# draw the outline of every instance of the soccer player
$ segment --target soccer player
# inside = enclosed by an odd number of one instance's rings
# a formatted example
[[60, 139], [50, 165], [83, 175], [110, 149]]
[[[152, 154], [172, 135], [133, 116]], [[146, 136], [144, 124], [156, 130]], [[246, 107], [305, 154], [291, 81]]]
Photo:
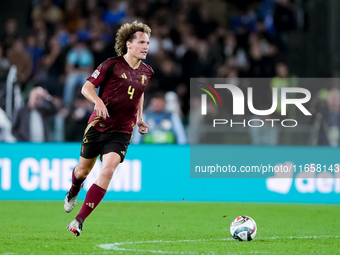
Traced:
[[[86, 81], [82, 88], [82, 94], [89, 100], [95, 104], [94, 109], [84, 133], [80, 154], [79, 163], [72, 172], [72, 185], [64, 201], [64, 209], [67, 213], [71, 212], [76, 205], [76, 200], [85, 179], [92, 169], [99, 155], [102, 162], [102, 168], [98, 178], [88, 191], [81, 209], [78, 215], [67, 227], [75, 236], [79, 236], [82, 230], [83, 222], [101, 201], [105, 194], [117, 166], [124, 160], [135, 124], [137, 124], [139, 133], [144, 134], [148, 133], [148, 125], [142, 120], [144, 96], [144, 92], [153, 74], [153, 69], [141, 61], [147, 57], [151, 29], [145, 24], [135, 22], [131, 24], [124, 24], [117, 30], [115, 49], [118, 57], [108, 59], [101, 64]], [[94, 91], [99, 87], [99, 95]]]

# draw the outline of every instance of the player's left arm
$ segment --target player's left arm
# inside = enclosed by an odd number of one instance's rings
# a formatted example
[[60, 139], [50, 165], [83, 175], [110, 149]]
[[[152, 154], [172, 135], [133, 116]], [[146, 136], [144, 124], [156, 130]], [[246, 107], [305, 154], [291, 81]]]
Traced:
[[138, 132], [142, 135], [146, 134], [148, 131], [148, 126], [143, 120], [143, 111], [144, 97], [144, 93], [143, 93], [139, 101], [139, 106], [137, 116], [137, 120]]

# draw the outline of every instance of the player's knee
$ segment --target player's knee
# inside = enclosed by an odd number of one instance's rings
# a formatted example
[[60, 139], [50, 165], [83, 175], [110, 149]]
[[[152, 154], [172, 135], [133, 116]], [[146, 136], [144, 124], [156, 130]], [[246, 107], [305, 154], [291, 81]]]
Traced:
[[101, 175], [106, 179], [111, 179], [115, 170], [115, 168], [111, 167], [104, 167], [101, 172]]
[[84, 178], [90, 173], [91, 169], [92, 168], [89, 168], [77, 166], [76, 173], [76, 177], [79, 178]]

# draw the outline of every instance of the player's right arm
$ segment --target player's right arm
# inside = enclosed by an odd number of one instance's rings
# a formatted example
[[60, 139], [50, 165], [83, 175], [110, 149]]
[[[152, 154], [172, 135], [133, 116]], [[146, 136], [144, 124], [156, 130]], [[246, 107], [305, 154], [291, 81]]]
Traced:
[[102, 117], [105, 119], [108, 117], [110, 117], [107, 109], [101, 98], [100, 97], [99, 98], [95, 90], [95, 85], [89, 81], [85, 81], [87, 82], [83, 85], [81, 92], [87, 99], [95, 104], [94, 108], [94, 112], [95, 110], [97, 116]]

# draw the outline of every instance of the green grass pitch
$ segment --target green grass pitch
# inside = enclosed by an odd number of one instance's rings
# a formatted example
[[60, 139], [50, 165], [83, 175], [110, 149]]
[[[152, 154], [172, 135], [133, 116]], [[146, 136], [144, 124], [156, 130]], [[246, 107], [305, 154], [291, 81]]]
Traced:
[[[102, 202], [85, 222], [83, 230], [79, 237], [75, 237], [65, 228], [78, 212], [82, 203], [78, 202], [77, 206], [73, 212], [66, 214], [63, 210], [63, 202], [38, 202], [0, 201], [0, 254], [121, 254], [251, 254], [340, 254], [340, 219], [339, 214], [340, 206], [336, 205], [263, 204], [239, 203], [213, 203], [177, 202]], [[239, 215], [247, 215], [251, 217], [257, 222], [258, 230], [255, 240], [248, 242], [239, 242], [232, 240], [229, 231], [229, 227], [232, 220]]]

